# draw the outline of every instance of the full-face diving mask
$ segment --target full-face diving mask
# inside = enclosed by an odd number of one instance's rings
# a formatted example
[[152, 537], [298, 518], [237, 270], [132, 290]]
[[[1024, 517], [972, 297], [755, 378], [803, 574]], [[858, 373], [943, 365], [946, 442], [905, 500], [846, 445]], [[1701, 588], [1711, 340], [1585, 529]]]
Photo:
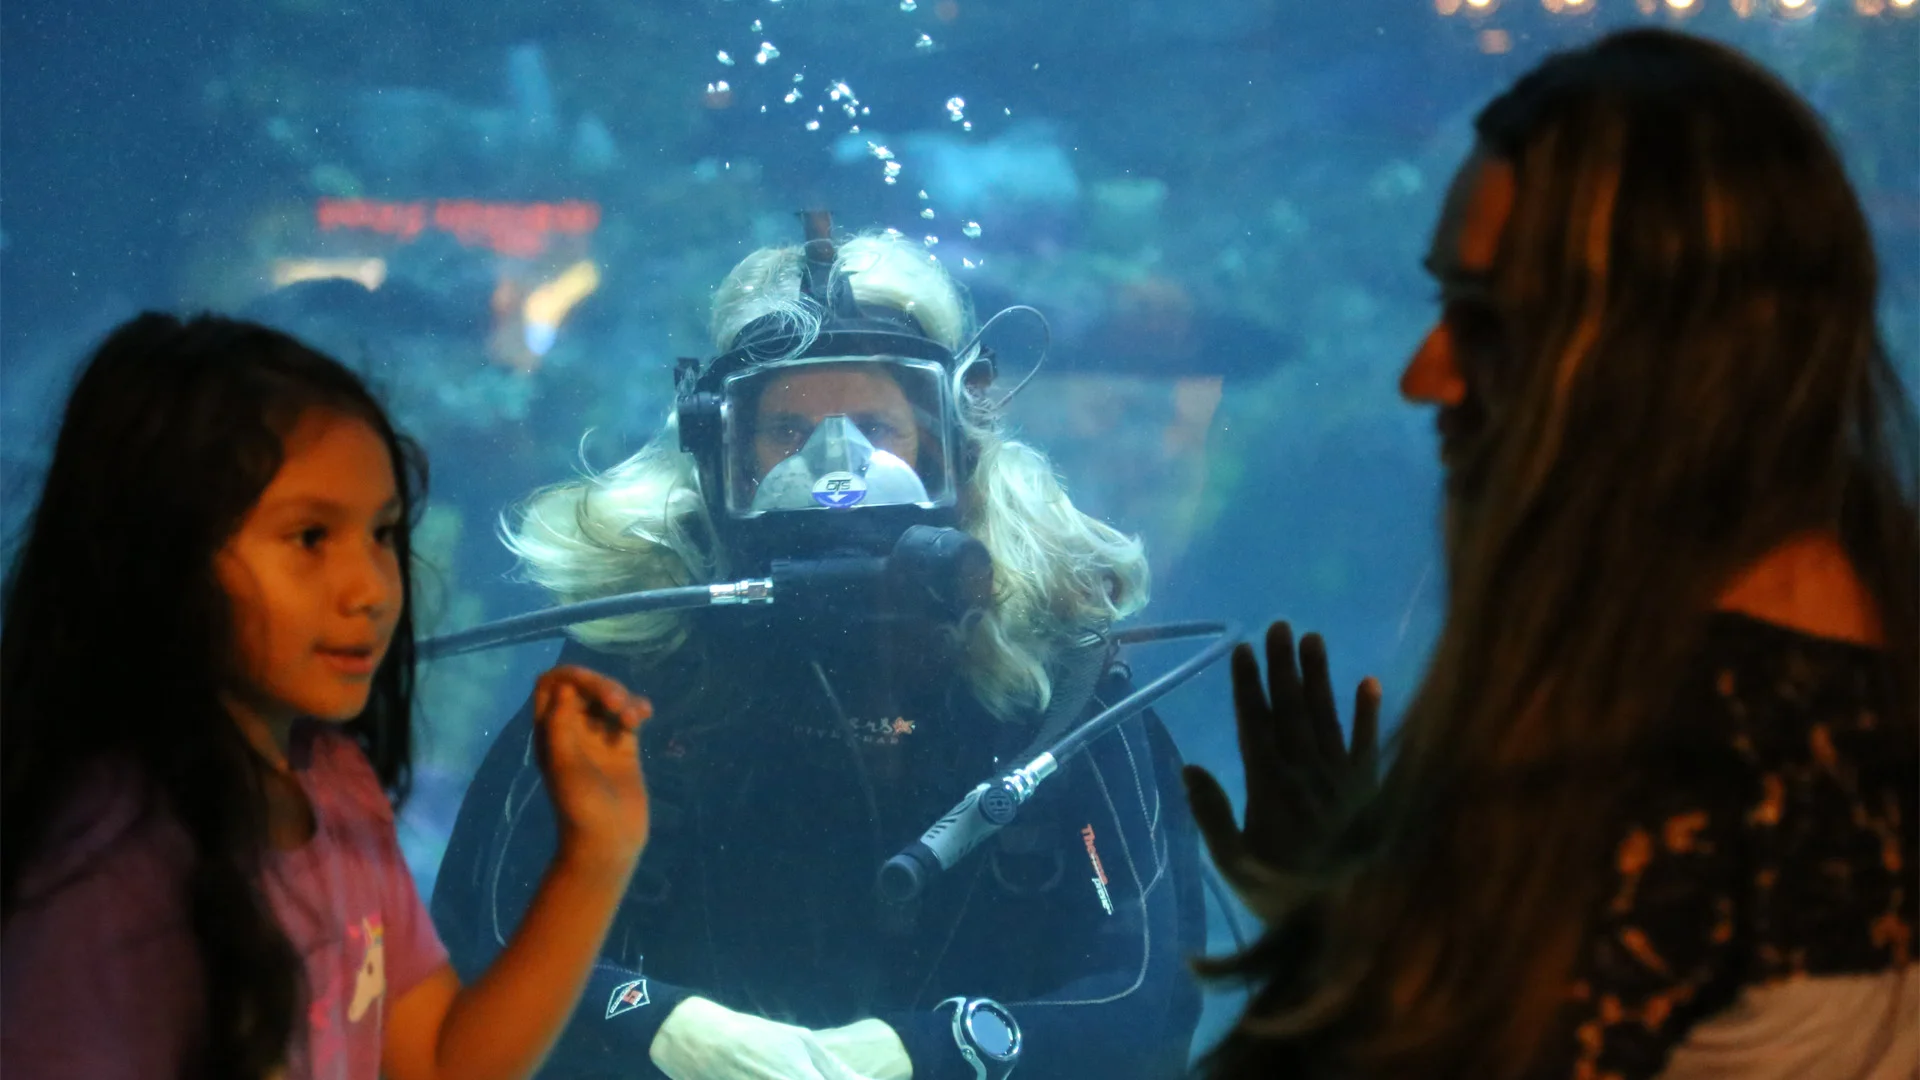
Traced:
[[831, 357], [767, 365], [728, 377], [723, 390], [722, 436], [726, 449], [726, 510], [736, 520], [774, 512], [802, 511], [834, 514], [882, 506], [916, 506], [928, 509], [951, 504], [953, 482], [942, 368], [935, 363], [893, 357]]
[[828, 285], [834, 255], [824, 214], [810, 216], [802, 302], [817, 305], [819, 330], [805, 337], [786, 316], [767, 316], [742, 330], [732, 350], [708, 363], [681, 361], [678, 415], [682, 447], [695, 457], [726, 574], [764, 574], [775, 561], [833, 556], [887, 556], [906, 531], [917, 525], [950, 528], [957, 523], [956, 497], [970, 467], [957, 413], [969, 379], [991, 374], [991, 361], [974, 353], [964, 362], [925, 333], [911, 312], [857, 304], [846, 271]]

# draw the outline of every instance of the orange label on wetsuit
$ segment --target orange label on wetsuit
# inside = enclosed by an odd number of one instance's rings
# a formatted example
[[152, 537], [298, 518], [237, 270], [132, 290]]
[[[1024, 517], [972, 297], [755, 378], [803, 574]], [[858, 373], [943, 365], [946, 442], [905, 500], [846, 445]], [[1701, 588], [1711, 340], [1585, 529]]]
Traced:
[[1108, 887], [1108, 879], [1097, 851], [1094, 831], [1090, 824], [1083, 827], [1081, 835], [1089, 857], [1094, 873], [1092, 881], [1097, 895], [1103, 908], [1108, 915], [1114, 914]]

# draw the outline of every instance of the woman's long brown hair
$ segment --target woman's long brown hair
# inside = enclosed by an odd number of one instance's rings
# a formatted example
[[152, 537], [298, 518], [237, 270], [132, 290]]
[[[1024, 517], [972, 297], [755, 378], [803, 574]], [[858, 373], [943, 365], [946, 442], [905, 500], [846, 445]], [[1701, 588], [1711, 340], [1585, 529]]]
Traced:
[[1382, 784], [1340, 819], [1321, 855], [1277, 901], [1284, 913], [1251, 951], [1207, 969], [1259, 984], [1245, 1019], [1207, 1062], [1212, 1076], [1518, 1076], [1527, 1069], [1564, 1004], [1636, 777], [1687, 738], [1673, 699], [1702, 644], [1716, 596], [1736, 572], [1791, 536], [1836, 531], [1878, 605], [1895, 676], [1888, 720], [1911, 749], [1920, 694], [1920, 540], [1916, 536], [1913, 411], [1875, 331], [1876, 267], [1864, 215], [1816, 115], [1779, 81], [1730, 49], [1670, 32], [1638, 30], [1550, 59], [1485, 109], [1476, 124], [1483, 152], [1514, 165], [1518, 190], [1495, 269], [1494, 300], [1507, 336], [1498, 407], [1463, 468], [1473, 479], [1449, 505], [1450, 604], [1430, 667], [1400, 727]]

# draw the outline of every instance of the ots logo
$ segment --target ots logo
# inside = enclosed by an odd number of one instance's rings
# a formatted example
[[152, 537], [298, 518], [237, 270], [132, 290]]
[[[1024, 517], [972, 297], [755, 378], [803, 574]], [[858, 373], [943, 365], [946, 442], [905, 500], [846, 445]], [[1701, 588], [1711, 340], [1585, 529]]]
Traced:
[[817, 502], [828, 508], [846, 508], [857, 504], [863, 500], [867, 493], [867, 486], [862, 479], [850, 472], [838, 471], [824, 474], [815, 483], [812, 493]]

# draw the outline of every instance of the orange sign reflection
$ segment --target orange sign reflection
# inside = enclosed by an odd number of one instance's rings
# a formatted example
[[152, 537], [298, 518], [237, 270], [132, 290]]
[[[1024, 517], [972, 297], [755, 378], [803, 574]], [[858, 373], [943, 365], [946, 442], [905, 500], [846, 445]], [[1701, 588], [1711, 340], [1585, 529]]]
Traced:
[[316, 220], [320, 230], [359, 229], [393, 237], [404, 243], [412, 241], [429, 228], [446, 233], [468, 247], [485, 247], [501, 255], [528, 259], [545, 253], [550, 239], [557, 235], [580, 236], [594, 232], [600, 223], [601, 211], [596, 203], [578, 201], [517, 203], [451, 199], [432, 201], [396, 202], [362, 199], [321, 198], [316, 205]]

